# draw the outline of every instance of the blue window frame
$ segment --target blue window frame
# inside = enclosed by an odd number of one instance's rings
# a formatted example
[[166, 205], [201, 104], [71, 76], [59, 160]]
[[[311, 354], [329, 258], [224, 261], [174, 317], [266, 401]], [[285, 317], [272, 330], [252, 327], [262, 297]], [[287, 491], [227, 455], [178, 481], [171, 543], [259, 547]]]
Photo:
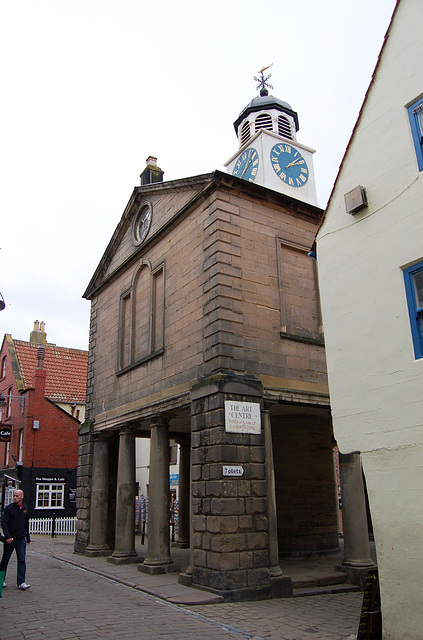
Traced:
[[423, 261], [404, 270], [404, 275], [405, 287], [409, 313], [412, 337], [415, 354], [416, 359], [423, 358]]
[[417, 159], [419, 171], [423, 171], [423, 98], [421, 98], [408, 107], [408, 113]]

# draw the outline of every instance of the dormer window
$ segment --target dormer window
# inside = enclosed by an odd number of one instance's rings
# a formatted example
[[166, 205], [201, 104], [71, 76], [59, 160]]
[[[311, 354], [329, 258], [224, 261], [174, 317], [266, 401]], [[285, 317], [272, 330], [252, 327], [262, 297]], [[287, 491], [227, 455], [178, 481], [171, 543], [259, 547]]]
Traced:
[[261, 113], [263, 114], [259, 114], [255, 120], [255, 132], [257, 132], [262, 129], [269, 130], [271, 131], [273, 127], [272, 126], [272, 119], [270, 115], [265, 113]]
[[292, 132], [291, 124], [287, 117], [279, 114], [278, 119], [278, 131], [279, 135], [283, 136], [292, 140], [293, 139]]
[[250, 138], [250, 124], [247, 120], [243, 125], [241, 131], [240, 143], [242, 147]]

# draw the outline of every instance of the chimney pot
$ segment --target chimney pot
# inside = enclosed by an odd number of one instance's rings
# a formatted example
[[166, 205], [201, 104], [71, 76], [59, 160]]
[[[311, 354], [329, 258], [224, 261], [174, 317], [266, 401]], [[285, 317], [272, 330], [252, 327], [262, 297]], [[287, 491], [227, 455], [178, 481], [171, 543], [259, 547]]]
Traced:
[[44, 368], [45, 348], [44, 344], [38, 344], [37, 347], [37, 369], [42, 369]]

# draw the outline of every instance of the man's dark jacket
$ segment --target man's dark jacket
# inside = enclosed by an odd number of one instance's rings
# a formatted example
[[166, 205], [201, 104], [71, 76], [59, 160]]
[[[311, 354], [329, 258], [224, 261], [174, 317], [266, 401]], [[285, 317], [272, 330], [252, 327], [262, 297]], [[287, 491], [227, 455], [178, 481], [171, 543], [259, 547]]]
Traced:
[[30, 542], [29, 525], [29, 514], [27, 505], [22, 502], [22, 508], [14, 503], [11, 503], [5, 507], [2, 519], [2, 527], [6, 539], [12, 538], [15, 540], [20, 540], [26, 538], [27, 542]]

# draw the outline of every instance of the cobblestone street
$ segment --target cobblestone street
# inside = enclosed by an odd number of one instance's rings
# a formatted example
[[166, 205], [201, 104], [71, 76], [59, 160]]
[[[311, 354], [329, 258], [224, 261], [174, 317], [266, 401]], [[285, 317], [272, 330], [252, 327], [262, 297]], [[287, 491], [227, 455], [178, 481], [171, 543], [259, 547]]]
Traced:
[[169, 603], [152, 596], [37, 551], [34, 544], [28, 551], [28, 581], [32, 588], [24, 593], [15, 587], [16, 564], [11, 560], [7, 576], [7, 586], [0, 601], [0, 640], [94, 640], [98, 638], [105, 640], [147, 639], [198, 640], [262, 639], [281, 640], [342, 640], [355, 637], [361, 608], [362, 596], [360, 592], [255, 602], [214, 604], [188, 607]]

